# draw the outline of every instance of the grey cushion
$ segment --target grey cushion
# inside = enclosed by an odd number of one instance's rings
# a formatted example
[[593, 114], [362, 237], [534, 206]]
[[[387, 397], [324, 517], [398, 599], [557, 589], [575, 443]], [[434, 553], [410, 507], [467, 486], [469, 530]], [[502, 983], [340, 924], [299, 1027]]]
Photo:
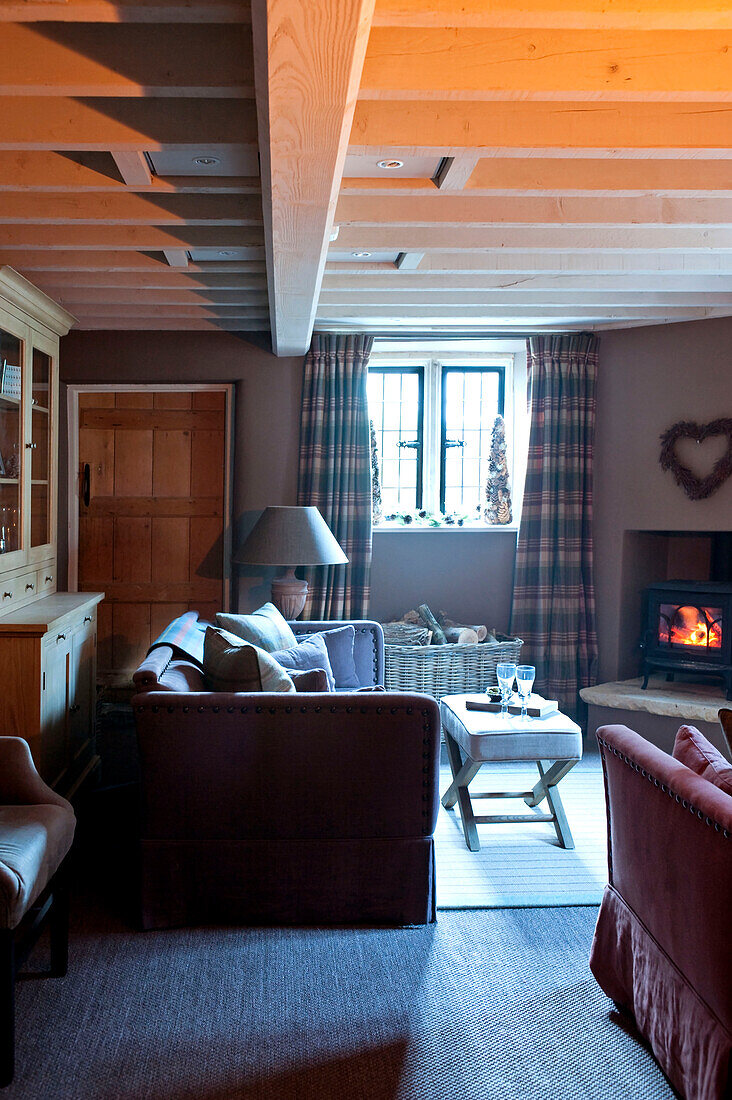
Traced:
[[28, 909], [43, 891], [71, 847], [75, 828], [75, 817], [71, 809], [58, 805], [0, 805], [0, 928], [13, 929], [18, 925]]
[[225, 613], [217, 613], [216, 618], [217, 625], [255, 646], [268, 652], [286, 649], [296, 644], [296, 638], [291, 628], [279, 611], [272, 603], [267, 603], [249, 615], [241, 615]]
[[310, 639], [321, 637], [325, 642], [334, 679], [336, 689], [358, 689], [361, 685], [356, 668], [354, 657], [355, 631], [353, 625], [345, 625], [331, 630], [309, 635]]
[[269, 653], [243, 641], [238, 637], [225, 630], [209, 627], [206, 631], [204, 642], [204, 674], [212, 690], [224, 692], [295, 692], [295, 685], [287, 673]]
[[314, 634], [303, 638], [295, 645], [287, 649], [274, 651], [271, 655], [280, 665], [289, 670], [307, 671], [321, 669], [325, 671], [327, 680], [327, 690], [332, 691], [336, 686], [333, 672], [325, 639], [322, 634]]

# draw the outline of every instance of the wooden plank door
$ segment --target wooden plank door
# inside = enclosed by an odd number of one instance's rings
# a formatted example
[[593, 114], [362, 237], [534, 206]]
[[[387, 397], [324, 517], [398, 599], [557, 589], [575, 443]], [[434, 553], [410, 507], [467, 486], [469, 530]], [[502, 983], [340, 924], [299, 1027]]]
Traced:
[[[151, 643], [170, 620], [190, 609], [209, 619], [224, 606], [227, 424], [226, 394], [223, 390], [79, 392], [79, 515], [78, 590], [106, 592], [98, 613], [98, 665], [100, 678], [108, 682], [128, 679]], [[89, 464], [88, 505], [84, 498], [84, 465]]]

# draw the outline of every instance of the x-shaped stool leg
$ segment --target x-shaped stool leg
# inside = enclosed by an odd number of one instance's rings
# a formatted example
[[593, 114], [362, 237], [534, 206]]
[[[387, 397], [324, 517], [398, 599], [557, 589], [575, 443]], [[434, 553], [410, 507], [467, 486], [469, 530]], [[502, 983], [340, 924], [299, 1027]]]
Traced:
[[557, 785], [575, 765], [576, 760], [558, 760], [553, 763], [546, 761], [536, 761], [540, 779], [534, 787], [530, 795], [524, 798], [527, 805], [533, 807], [538, 805], [546, 798], [552, 817], [558, 840], [561, 846], [566, 849], [573, 849], [575, 845], [558, 790]]

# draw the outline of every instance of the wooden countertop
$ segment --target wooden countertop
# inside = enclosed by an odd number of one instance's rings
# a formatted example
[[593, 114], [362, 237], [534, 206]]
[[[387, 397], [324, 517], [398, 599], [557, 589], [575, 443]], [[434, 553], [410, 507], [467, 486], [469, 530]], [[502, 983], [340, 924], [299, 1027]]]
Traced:
[[77, 614], [80, 610], [93, 608], [104, 599], [104, 593], [92, 592], [62, 592], [39, 598], [31, 603], [0, 617], [0, 634], [28, 634], [41, 635], [58, 628], [68, 619]]

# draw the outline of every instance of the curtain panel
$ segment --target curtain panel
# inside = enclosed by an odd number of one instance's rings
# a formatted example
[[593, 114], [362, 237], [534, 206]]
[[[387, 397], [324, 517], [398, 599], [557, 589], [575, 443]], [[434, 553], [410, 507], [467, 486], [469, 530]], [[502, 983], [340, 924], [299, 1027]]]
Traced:
[[362, 335], [315, 334], [304, 366], [298, 492], [298, 505], [316, 505], [350, 561], [348, 565], [309, 568], [305, 571], [309, 592], [304, 617], [311, 620], [365, 618], [368, 610], [372, 540], [371, 452], [367, 396], [367, 368], [373, 337]]
[[525, 641], [522, 660], [536, 665], [536, 690], [575, 713], [579, 688], [595, 681], [597, 659], [592, 530], [593, 439], [595, 419], [598, 337], [584, 334], [534, 336], [527, 341], [530, 418], [530, 431], [526, 482], [517, 548], [511, 630]]

